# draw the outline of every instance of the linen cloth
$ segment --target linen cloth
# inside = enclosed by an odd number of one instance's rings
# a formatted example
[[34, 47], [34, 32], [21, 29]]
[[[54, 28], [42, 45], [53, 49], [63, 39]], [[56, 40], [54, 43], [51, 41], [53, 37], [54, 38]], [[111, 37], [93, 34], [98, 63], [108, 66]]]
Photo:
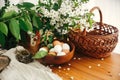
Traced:
[[[16, 51], [16, 48], [13, 48], [9, 50], [2, 55], [7, 55], [11, 60], [10, 64], [8, 64], [10, 65], [1, 72], [3, 73], [0, 73], [0, 80], [62, 80], [57, 74], [53, 73], [51, 69], [50, 68], [43, 65], [36, 61], [32, 62], [33, 63], [26, 64], [22, 63], [17, 60], [16, 59], [15, 55]], [[20, 47], [17, 47], [17, 49], [21, 49], [23, 47], [18, 46]]]

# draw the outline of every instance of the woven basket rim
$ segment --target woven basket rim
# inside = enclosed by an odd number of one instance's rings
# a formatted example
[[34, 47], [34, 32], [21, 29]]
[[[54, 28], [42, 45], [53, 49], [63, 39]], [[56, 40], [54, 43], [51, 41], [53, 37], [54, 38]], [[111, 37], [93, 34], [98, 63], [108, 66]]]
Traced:
[[79, 29], [71, 29], [71, 30], [68, 35], [69, 35], [70, 40], [76, 45], [76, 49], [77, 47], [81, 53], [91, 56], [95, 58], [101, 58], [105, 57], [110, 56], [110, 51], [111, 53], [117, 44], [118, 40], [118, 33], [119, 31], [117, 27], [107, 24], [102, 22], [102, 13], [99, 7], [95, 7], [93, 8], [92, 8], [90, 12], [94, 11], [96, 8], [99, 12], [100, 16], [100, 22], [95, 22], [93, 29], [94, 30], [92, 30], [88, 32], [87, 31], [85, 27], [83, 31], [82, 31]]
[[[89, 35], [94, 36], [110, 36], [116, 34], [120, 33], [119, 32], [118, 28], [114, 26], [109, 24], [103, 23], [104, 26], [106, 26], [106, 25], [113, 28], [115, 32], [106, 34], [107, 35], [96, 35], [98, 34], [94, 35], [88, 33], [90, 32], [87, 32], [87, 35], [91, 36]], [[101, 23], [99, 22], [95, 22], [95, 24]], [[94, 31], [94, 30], [93, 29], [93, 31]]]

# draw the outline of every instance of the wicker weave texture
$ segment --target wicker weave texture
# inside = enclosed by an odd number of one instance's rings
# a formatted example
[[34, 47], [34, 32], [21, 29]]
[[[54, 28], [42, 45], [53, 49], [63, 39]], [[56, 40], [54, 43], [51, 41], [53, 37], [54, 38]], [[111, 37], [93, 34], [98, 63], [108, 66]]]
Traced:
[[[101, 58], [105, 57], [110, 56], [110, 54], [116, 46], [116, 45], [118, 41], [118, 29], [115, 27], [114, 26], [103, 23], [102, 24], [102, 19], [100, 19], [100, 22], [96, 22], [93, 26], [95, 27], [94, 30], [93, 30], [89, 32], [85, 31], [87, 30], [85, 28], [83, 32], [82, 32], [79, 30], [71, 30], [69, 33], [69, 37], [72, 42], [76, 45], [77, 50], [82, 53], [96, 58]], [[102, 18], [102, 14], [99, 8], [98, 7], [96, 7], [91, 10], [93, 10], [97, 8], [98, 9], [99, 9], [100, 15], [101, 17], [99, 18]]]
[[84, 36], [83, 37], [82, 32], [78, 31], [73, 31], [71, 30], [69, 34], [69, 37], [72, 42], [76, 45], [76, 48], [80, 50], [80, 52], [91, 56], [96, 58], [100, 58], [109, 56], [110, 54], [110, 52], [112, 52], [116, 45], [118, 41], [118, 32], [117, 28], [116, 28], [112, 26], [116, 32], [117, 33], [110, 33], [106, 34], [107, 32], [103, 32], [106, 33], [103, 35], [102, 36], [100, 32], [99, 36], [98, 34], [93, 34], [93, 33], [96, 33], [96, 29], [95, 31], [94, 29], [95, 32], [93, 32], [92, 31], [92, 35], [90, 31], [89, 33], [86, 34], [88, 35]]

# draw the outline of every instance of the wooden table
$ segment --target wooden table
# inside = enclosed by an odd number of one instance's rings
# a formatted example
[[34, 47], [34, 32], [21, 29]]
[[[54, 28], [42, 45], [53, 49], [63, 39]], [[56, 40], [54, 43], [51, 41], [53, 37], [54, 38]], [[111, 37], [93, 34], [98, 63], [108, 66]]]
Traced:
[[81, 55], [78, 56], [78, 54], [76, 58], [76, 56], [68, 63], [62, 65], [56, 66], [51, 66], [51, 67], [53, 71], [54, 72], [56, 73], [64, 79], [62, 80], [120, 80], [120, 55], [118, 54], [111, 54], [111, 56], [106, 58], [98, 59], [93, 58]]

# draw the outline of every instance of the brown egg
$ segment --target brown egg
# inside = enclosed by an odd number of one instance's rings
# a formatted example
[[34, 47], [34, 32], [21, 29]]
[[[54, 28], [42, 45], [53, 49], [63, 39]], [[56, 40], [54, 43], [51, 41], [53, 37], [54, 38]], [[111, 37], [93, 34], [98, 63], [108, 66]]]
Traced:
[[53, 41], [53, 43], [54, 47], [56, 45], [61, 45], [61, 42], [57, 40]]
[[54, 52], [49, 52], [48, 55], [51, 55], [56, 56], [58, 54]]
[[66, 54], [70, 52], [70, 50], [68, 49], [63, 49], [62, 51], [66, 53]]

